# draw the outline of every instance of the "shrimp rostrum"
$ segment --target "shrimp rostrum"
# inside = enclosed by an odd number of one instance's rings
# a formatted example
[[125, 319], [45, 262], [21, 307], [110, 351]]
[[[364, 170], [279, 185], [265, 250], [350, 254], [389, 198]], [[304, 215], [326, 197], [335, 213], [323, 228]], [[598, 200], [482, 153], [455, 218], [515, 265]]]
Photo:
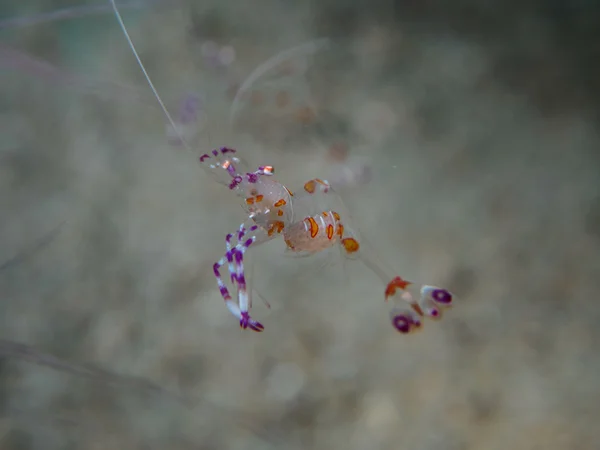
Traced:
[[[286, 253], [296, 256], [309, 256], [337, 246], [344, 258], [360, 260], [364, 265], [378, 276], [382, 282], [385, 301], [391, 303], [391, 321], [396, 330], [404, 334], [420, 329], [424, 318], [439, 319], [444, 309], [453, 305], [453, 295], [448, 291], [439, 287], [415, 283], [388, 273], [351, 228], [351, 220], [340, 198], [328, 181], [315, 178], [306, 182], [301, 190], [295, 194], [273, 178], [273, 166], [260, 166], [254, 171], [238, 156], [236, 150], [228, 147], [222, 147], [199, 157], [202, 167], [222, 184], [226, 185], [240, 200], [248, 219], [225, 237], [225, 252], [222, 258], [214, 264], [213, 268], [220, 292], [229, 311], [237, 318], [242, 329], [249, 329], [259, 332], [264, 330], [263, 324], [250, 317], [251, 300], [244, 270], [244, 256], [249, 249], [281, 236], [287, 246]], [[128, 43], [146, 79], [169, 123], [170, 128], [186, 149], [192, 150], [183, 133], [185, 123], [176, 123], [164, 105], [143, 65], [127, 31], [114, 0], [110, 0], [113, 10]], [[229, 283], [220, 275], [225, 265], [227, 268]], [[236, 290], [235, 299], [229, 291], [228, 284]]]
[[[401, 333], [408, 333], [420, 329], [424, 318], [439, 319], [442, 315], [442, 311], [452, 305], [453, 295], [447, 290], [434, 286], [417, 284], [389, 274], [359, 239], [357, 233], [351, 229], [349, 216], [340, 197], [326, 180], [314, 179], [307, 181], [298, 193], [294, 193], [272, 177], [275, 169], [271, 166], [260, 166], [256, 171], [245, 171], [245, 163], [237, 157], [235, 149], [224, 147], [200, 156], [200, 162], [208, 165], [209, 170], [223, 170], [229, 177], [228, 187], [239, 197], [249, 219], [240, 225], [236, 232], [228, 234], [225, 239], [226, 251], [224, 256], [214, 264], [214, 271], [220, 291], [230, 312], [239, 319], [240, 327], [260, 332], [264, 329], [263, 325], [250, 317], [249, 310], [251, 306], [243, 265], [244, 255], [249, 248], [271, 240], [281, 235], [287, 247], [286, 253], [297, 256], [309, 256], [337, 246], [344, 257], [361, 261], [384, 282], [384, 299], [393, 304], [390, 315], [393, 326]], [[230, 281], [237, 291], [237, 300], [233, 299], [220, 272], [226, 264]]]

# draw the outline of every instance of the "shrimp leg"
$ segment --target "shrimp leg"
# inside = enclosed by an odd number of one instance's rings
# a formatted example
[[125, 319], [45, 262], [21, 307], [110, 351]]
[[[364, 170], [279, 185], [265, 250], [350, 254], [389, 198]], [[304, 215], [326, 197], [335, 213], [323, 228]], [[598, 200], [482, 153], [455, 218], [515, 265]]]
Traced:
[[[217, 279], [219, 290], [229, 310], [239, 320], [241, 329], [249, 328], [260, 333], [265, 328], [262, 324], [250, 317], [249, 312], [251, 301], [247, 287], [243, 261], [245, 252], [252, 246], [259, 245], [276, 237], [276, 235], [269, 236], [266, 232], [257, 226], [251, 219], [240, 225], [237, 233], [231, 233], [226, 236], [226, 253], [220, 260], [213, 265], [214, 274]], [[225, 283], [220, 274], [220, 270], [226, 263], [227, 265], [231, 283], [237, 288], [237, 303], [233, 300]], [[232, 244], [234, 238], [236, 243]]]

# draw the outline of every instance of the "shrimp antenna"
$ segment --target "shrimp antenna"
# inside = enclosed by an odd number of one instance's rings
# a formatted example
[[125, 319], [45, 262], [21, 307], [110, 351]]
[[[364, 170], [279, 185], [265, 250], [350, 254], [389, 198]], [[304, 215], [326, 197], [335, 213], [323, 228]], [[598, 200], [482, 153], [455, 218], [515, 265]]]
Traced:
[[114, 0], [110, 0], [115, 15], [121, 29], [136, 59], [138, 64], [144, 75], [153, 93], [166, 117], [168, 121], [175, 131], [186, 149], [191, 150], [190, 146], [184, 138], [177, 125], [176, 124], [157, 91], [143, 63], [142, 62], [124, 23], [122, 17]]

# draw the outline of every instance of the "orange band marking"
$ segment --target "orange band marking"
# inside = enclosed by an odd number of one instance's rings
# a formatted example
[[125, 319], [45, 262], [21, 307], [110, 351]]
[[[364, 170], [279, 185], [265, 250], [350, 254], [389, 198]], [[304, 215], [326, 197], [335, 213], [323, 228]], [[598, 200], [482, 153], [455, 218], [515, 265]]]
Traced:
[[[391, 296], [395, 295], [397, 289], [405, 290], [411, 283], [407, 281], [402, 279], [401, 277], [397, 276], [389, 282], [386, 288], [385, 293], [385, 297], [386, 299]], [[419, 313], [419, 311], [416, 312]]]
[[334, 233], [334, 228], [332, 224], [329, 224], [327, 227], [327, 235], [328, 239], [332, 240]]
[[353, 238], [346, 238], [342, 240], [342, 244], [344, 247], [347, 253], [354, 253], [358, 251], [360, 246], [357, 240]]
[[310, 194], [312, 194], [315, 192], [316, 188], [316, 184], [314, 180], [311, 180], [304, 184], [304, 190]]
[[272, 236], [274, 232], [280, 233], [282, 232], [285, 227], [285, 226], [284, 222], [280, 221], [274, 221], [269, 227], [268, 232], [267, 230], [268, 236]]
[[319, 228], [317, 223], [313, 217], [309, 217], [305, 219], [309, 227], [311, 238], [315, 238], [318, 234], [319, 232]]

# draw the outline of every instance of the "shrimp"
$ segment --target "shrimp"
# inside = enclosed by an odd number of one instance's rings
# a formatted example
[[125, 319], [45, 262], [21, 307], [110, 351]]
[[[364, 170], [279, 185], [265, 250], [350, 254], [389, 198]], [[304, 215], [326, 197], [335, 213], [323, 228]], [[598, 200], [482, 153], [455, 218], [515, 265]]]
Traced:
[[[399, 333], [406, 334], [421, 328], [423, 318], [439, 319], [443, 310], [453, 304], [454, 297], [448, 290], [435, 286], [418, 284], [388, 273], [360, 241], [358, 236], [350, 226], [351, 220], [340, 197], [328, 181], [316, 178], [306, 182], [297, 195], [273, 177], [275, 169], [267, 165], [259, 166], [254, 172], [237, 154], [236, 148], [222, 147], [199, 157], [200, 164], [207, 172], [218, 176], [220, 183], [226, 185], [239, 199], [248, 218], [234, 231], [225, 236], [225, 255], [212, 266], [220, 293], [229, 311], [239, 322], [240, 328], [263, 332], [264, 326], [250, 316], [251, 299], [248, 291], [244, 266], [244, 256], [248, 250], [276, 238], [281, 235], [286, 245], [286, 253], [296, 256], [309, 256], [337, 246], [346, 258], [359, 260], [383, 281], [384, 300], [394, 302], [390, 315], [392, 324]], [[148, 83], [173, 130], [187, 149], [191, 149], [179, 127], [172, 118], [151, 81], [130, 38], [114, 0], [110, 0], [116, 17], [131, 49]], [[237, 299], [234, 300], [221, 273], [223, 266], [227, 267], [230, 282], [237, 291]]]
[[[340, 197], [333, 189], [328, 181], [315, 178], [306, 182], [300, 194], [295, 194], [285, 186], [269, 177], [275, 172], [272, 166], [260, 166], [257, 171], [242, 173], [236, 164], [242, 160], [234, 156], [236, 149], [224, 147], [199, 157], [202, 162], [213, 161], [209, 166], [213, 169], [221, 168], [232, 178], [228, 188], [246, 199], [244, 203], [249, 220], [241, 224], [237, 232], [226, 235], [226, 253], [213, 267], [219, 290], [230, 312], [239, 320], [241, 328], [262, 332], [265, 326], [250, 317], [249, 310], [251, 306], [243, 265], [244, 255], [251, 246], [256, 246], [269, 241], [281, 234], [286, 245], [286, 252], [294, 256], [309, 256], [338, 245], [346, 258], [359, 260], [382, 280], [385, 286], [384, 296], [386, 301], [393, 297], [395, 303], [390, 314], [391, 323], [400, 332], [405, 334], [422, 328], [422, 318], [440, 319], [443, 311], [453, 304], [453, 295], [448, 291], [437, 286], [423, 285], [407, 281], [400, 277], [388, 274], [367, 249], [362, 246], [357, 235], [348, 225], [351, 220]], [[227, 264], [232, 285], [237, 287], [238, 295], [237, 302], [234, 301], [220, 273], [220, 268]], [[303, 208], [318, 209], [318, 200], [327, 200], [319, 212], [302, 216], [297, 215]], [[337, 204], [338, 208], [332, 209], [333, 204]]]

